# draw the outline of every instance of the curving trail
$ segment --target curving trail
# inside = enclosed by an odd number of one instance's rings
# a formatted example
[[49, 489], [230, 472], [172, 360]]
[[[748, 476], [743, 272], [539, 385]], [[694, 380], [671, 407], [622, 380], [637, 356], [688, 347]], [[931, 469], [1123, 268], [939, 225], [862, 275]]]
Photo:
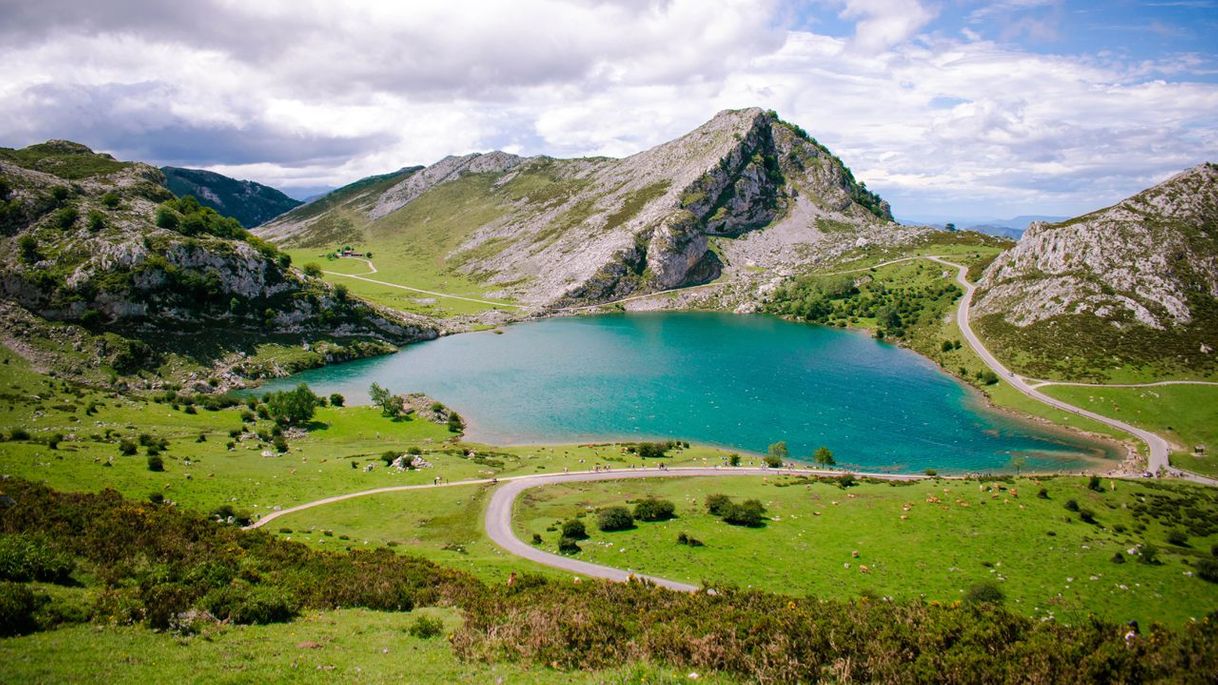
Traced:
[[[674, 590], [692, 592], [700, 588], [689, 584], [663, 578], [633, 573], [629, 570], [595, 564], [541, 550], [516, 538], [511, 522], [513, 505], [520, 493], [531, 488], [560, 483], [667, 477], [730, 477], [776, 475], [838, 475], [842, 473], [810, 469], [777, 469], [746, 467], [674, 467], [669, 469], [623, 469], [615, 471], [586, 471], [556, 474], [534, 474], [501, 478], [474, 479], [448, 483], [392, 486], [328, 497], [270, 513], [245, 528], [259, 528], [285, 515], [323, 505], [369, 495], [420, 489], [502, 483], [493, 493], [485, 513], [484, 522], [488, 537], [507, 552], [544, 565], [582, 575], [616, 581], [640, 578]], [[1014, 388], [1029, 397], [1050, 406], [1098, 421], [1133, 435], [1146, 442], [1150, 450], [1149, 470], [1159, 474], [1168, 474], [1209, 485], [1218, 485], [1216, 480], [1171, 468], [1169, 462], [1170, 446], [1162, 437], [1119, 420], [1092, 412], [1045, 395], [1036, 388], [1046, 385], [1088, 385], [1031, 380], [1015, 375], [993, 356], [972, 330], [968, 313], [977, 286], [967, 280], [967, 267], [936, 256], [913, 256], [839, 273], [851, 273], [915, 259], [926, 259], [957, 269], [956, 281], [966, 290], [957, 307], [957, 322], [963, 335], [984, 363]], [[865, 477], [893, 480], [917, 480], [925, 477], [912, 474], [884, 474], [862, 473]], [[1154, 383], [1106, 386], [1111, 387], [1138, 387], [1175, 384], [1218, 384], [1204, 381], [1161, 381]], [[385, 283], [392, 286], [422, 292], [426, 291]], [[661, 292], [627, 299], [655, 296]]]
[[957, 269], [957, 282], [966, 289], [957, 308], [957, 321], [963, 335], [977, 354], [1000, 378], [1025, 395], [1044, 404], [1100, 422], [1135, 436], [1145, 442], [1149, 447], [1148, 470], [1153, 473], [1172, 472], [1169, 462], [1170, 447], [1166, 440], [1154, 433], [1131, 425], [1125, 422], [1084, 409], [1053, 398], [1038, 390], [1025, 379], [1013, 373], [993, 356], [972, 330], [969, 317], [969, 310], [976, 287], [966, 279], [967, 267], [931, 255], [928, 259]]
[[[493, 301], [415, 288], [394, 283], [368, 278], [364, 275], [350, 274], [323, 270], [323, 273], [335, 276], [342, 276], [380, 285], [433, 296], [501, 307], [521, 309], [529, 309], [526, 306], [502, 302]], [[378, 272], [371, 260], [351, 257], [347, 259], [356, 259], [367, 264], [370, 270], [367, 274], [374, 274]]]
[[[632, 578], [643, 579], [673, 590], [690, 592], [698, 590], [697, 586], [584, 561], [540, 550], [520, 540], [513, 531], [511, 519], [514, 502], [520, 493], [531, 488], [560, 483], [667, 477], [730, 477], [795, 475], [839, 477], [844, 472], [794, 468], [773, 469], [760, 467], [681, 467], [628, 469], [514, 476], [500, 479], [473, 479], [455, 482], [384, 487], [324, 498], [271, 513], [244, 528], [248, 530], [260, 528], [283, 516], [315, 507], [355, 498], [385, 493], [434, 488], [503, 483], [492, 495], [483, 519], [488, 538], [509, 553], [548, 566], [585, 576], [622, 582]], [[860, 473], [855, 475], [869, 478], [906, 481], [923, 479], [927, 476], [911, 474]]]
[[1113, 383], [1090, 383], [1059, 381], [1037, 380], [1028, 379], [1031, 387], [1036, 388], [1051, 386], [1089, 387], [1100, 388], [1136, 388], [1175, 385], [1187, 385], [1218, 386], [1218, 382], [1212, 381], [1190, 380], [1169, 380], [1140, 383], [1127, 383], [1123, 384]]

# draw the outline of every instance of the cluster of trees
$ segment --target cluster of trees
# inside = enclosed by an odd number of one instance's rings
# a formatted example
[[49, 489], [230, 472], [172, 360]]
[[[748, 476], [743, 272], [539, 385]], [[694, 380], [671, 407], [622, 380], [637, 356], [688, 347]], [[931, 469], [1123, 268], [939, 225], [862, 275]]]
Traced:
[[393, 393], [387, 388], [381, 386], [375, 382], [370, 385], [369, 395], [372, 404], [380, 408], [383, 416], [396, 419], [403, 415], [405, 405], [403, 397]]
[[[790, 451], [785, 441], [779, 441], [768, 446], [765, 461], [766, 465], [771, 468], [781, 468], [790, 456]], [[821, 446], [812, 454], [812, 459], [818, 464], [824, 466], [831, 466], [836, 464], [833, 453], [826, 446]], [[738, 458], [731, 465], [735, 466], [739, 464], [738, 455], [731, 455]]]
[[222, 215], [212, 208], [201, 205], [194, 196], [186, 195], [180, 198], [167, 201], [158, 206], [154, 217], [155, 223], [159, 228], [173, 230], [188, 236], [203, 235], [212, 235], [223, 238], [244, 240], [249, 234], [236, 219]]
[[688, 442], [670, 440], [663, 442], [641, 442], [629, 445], [625, 448], [628, 453], [634, 453], [643, 458], [666, 458], [670, 450], [685, 448], [690, 447]]
[[766, 305], [767, 312], [820, 324], [857, 323], [863, 319], [874, 319], [878, 337], [906, 337], [909, 328], [930, 317], [963, 294], [956, 284], [948, 282], [914, 286], [892, 286], [877, 280], [858, 282], [849, 275], [811, 276], [798, 279], [776, 290]]
[[[633, 511], [625, 506], [616, 506], [604, 507], [597, 511], [596, 522], [598, 529], [603, 532], [611, 532], [631, 529], [635, 527], [635, 521], [653, 522], [670, 520], [676, 516], [676, 505], [671, 501], [654, 497], [647, 497], [635, 503]], [[588, 537], [585, 525], [578, 517], [562, 523], [559, 543], [559, 552], [566, 554], [572, 554], [581, 551], [578, 542]], [[540, 542], [539, 535], [534, 542]]]

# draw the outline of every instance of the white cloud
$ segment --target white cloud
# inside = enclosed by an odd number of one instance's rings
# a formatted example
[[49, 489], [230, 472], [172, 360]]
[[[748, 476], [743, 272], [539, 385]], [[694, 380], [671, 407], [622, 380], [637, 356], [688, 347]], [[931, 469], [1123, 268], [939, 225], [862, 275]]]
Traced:
[[914, 0], [825, 0], [833, 13], [855, 23], [852, 37], [841, 38], [782, 28], [789, 9], [769, 2], [523, 0], [479, 6], [430, 0], [408, 3], [204, 2], [140, 7], [137, 2], [111, 3], [107, 12], [55, 10], [64, 0], [42, 0], [43, 11], [0, 16], [0, 145], [22, 145], [50, 137], [70, 137], [129, 158], [193, 165], [290, 188], [336, 185], [444, 156], [495, 147], [555, 156], [627, 155], [684, 133], [724, 107], [760, 106], [775, 109], [825, 142], [901, 212], [1073, 213], [1111, 202], [1179, 169], [1218, 155], [1218, 85], [1189, 77], [1213, 66], [1212, 55], [1175, 55], [1130, 64], [1108, 55], [1065, 57], [1032, 53], [985, 40], [967, 28], [958, 41], [925, 32], [935, 12]]
[[905, 41], [934, 18], [935, 13], [925, 7], [917, 0], [845, 0], [845, 7], [841, 13], [842, 18], [857, 19], [854, 41], [859, 48], [868, 52], [873, 52], [891, 47]]

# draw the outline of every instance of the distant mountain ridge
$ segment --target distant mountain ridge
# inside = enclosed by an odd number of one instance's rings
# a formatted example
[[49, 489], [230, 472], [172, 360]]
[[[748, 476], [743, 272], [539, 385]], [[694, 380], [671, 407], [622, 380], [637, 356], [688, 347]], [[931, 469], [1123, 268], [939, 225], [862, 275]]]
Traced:
[[193, 195], [203, 204], [225, 215], [234, 217], [246, 228], [256, 227], [277, 216], [303, 204], [274, 188], [248, 180], [238, 180], [211, 171], [164, 166], [160, 169], [165, 176], [167, 188], [177, 196]]
[[623, 159], [522, 157], [498, 151], [446, 158], [433, 165], [362, 180], [285, 214], [256, 230], [259, 235], [286, 246], [316, 247], [375, 242], [384, 250], [408, 249], [447, 269], [483, 281], [500, 295], [542, 307], [597, 302], [715, 280], [727, 269], [757, 285], [763, 279], [750, 271], [780, 274], [869, 242], [899, 241], [924, 230], [896, 226], [887, 203], [855, 180], [848, 167], [799, 127], [780, 120], [775, 113], [754, 108], [724, 111], [685, 136]]

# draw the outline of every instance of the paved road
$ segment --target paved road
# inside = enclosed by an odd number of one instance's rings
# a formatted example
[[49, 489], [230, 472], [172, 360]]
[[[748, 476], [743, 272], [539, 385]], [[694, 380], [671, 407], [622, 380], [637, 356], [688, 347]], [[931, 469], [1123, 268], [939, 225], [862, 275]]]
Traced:
[[[513, 532], [511, 519], [513, 505], [518, 495], [526, 489], [559, 483], [666, 477], [706, 477], [800, 475], [841, 475], [841, 472], [816, 471], [803, 469], [780, 469], [737, 467], [674, 467], [667, 469], [625, 469], [597, 472], [581, 472], [533, 476], [514, 479], [494, 492], [486, 510], [485, 529], [488, 536], [500, 547], [512, 554], [544, 565], [582, 575], [617, 581], [626, 581], [631, 577], [644, 578], [661, 586], [680, 591], [696, 591], [697, 586], [657, 577], [633, 573], [629, 570], [600, 565], [544, 551], [522, 541]], [[900, 474], [866, 474], [867, 476], [892, 480], [917, 480], [923, 476]]]
[[[625, 582], [632, 576], [646, 579], [658, 585], [680, 591], [695, 591], [697, 586], [592, 563], [542, 551], [520, 540], [513, 532], [511, 520], [513, 505], [517, 496], [526, 489], [559, 483], [666, 477], [724, 477], [800, 475], [838, 476], [845, 472], [808, 469], [775, 469], [751, 467], [673, 467], [665, 469], [649, 468], [545, 474], [534, 474], [493, 479], [475, 479], [437, 484], [424, 484], [384, 487], [324, 498], [270, 513], [244, 528], [248, 530], [260, 528], [283, 516], [315, 507], [355, 498], [386, 493], [435, 488], [500, 483], [490, 499], [485, 516], [485, 527], [488, 537], [507, 552], [542, 564], [585, 576]], [[918, 480], [926, 476], [907, 474], [859, 473], [854, 475], [889, 480]]]
[[[1166, 440], [1154, 433], [1131, 425], [1125, 422], [1077, 407], [1049, 396], [1038, 390], [1023, 378], [1016, 375], [995, 358], [975, 334], [970, 325], [969, 310], [976, 287], [966, 279], [967, 267], [936, 257], [929, 257], [931, 260], [957, 269], [957, 281], [966, 290], [957, 307], [957, 321], [963, 335], [977, 354], [1000, 378], [1025, 395], [1050, 406], [1098, 421], [1133, 435], [1144, 441], [1149, 446], [1148, 470], [1154, 473], [1173, 472], [1169, 464], [1170, 447]], [[1210, 482], [1209, 478], [1201, 482]]]

